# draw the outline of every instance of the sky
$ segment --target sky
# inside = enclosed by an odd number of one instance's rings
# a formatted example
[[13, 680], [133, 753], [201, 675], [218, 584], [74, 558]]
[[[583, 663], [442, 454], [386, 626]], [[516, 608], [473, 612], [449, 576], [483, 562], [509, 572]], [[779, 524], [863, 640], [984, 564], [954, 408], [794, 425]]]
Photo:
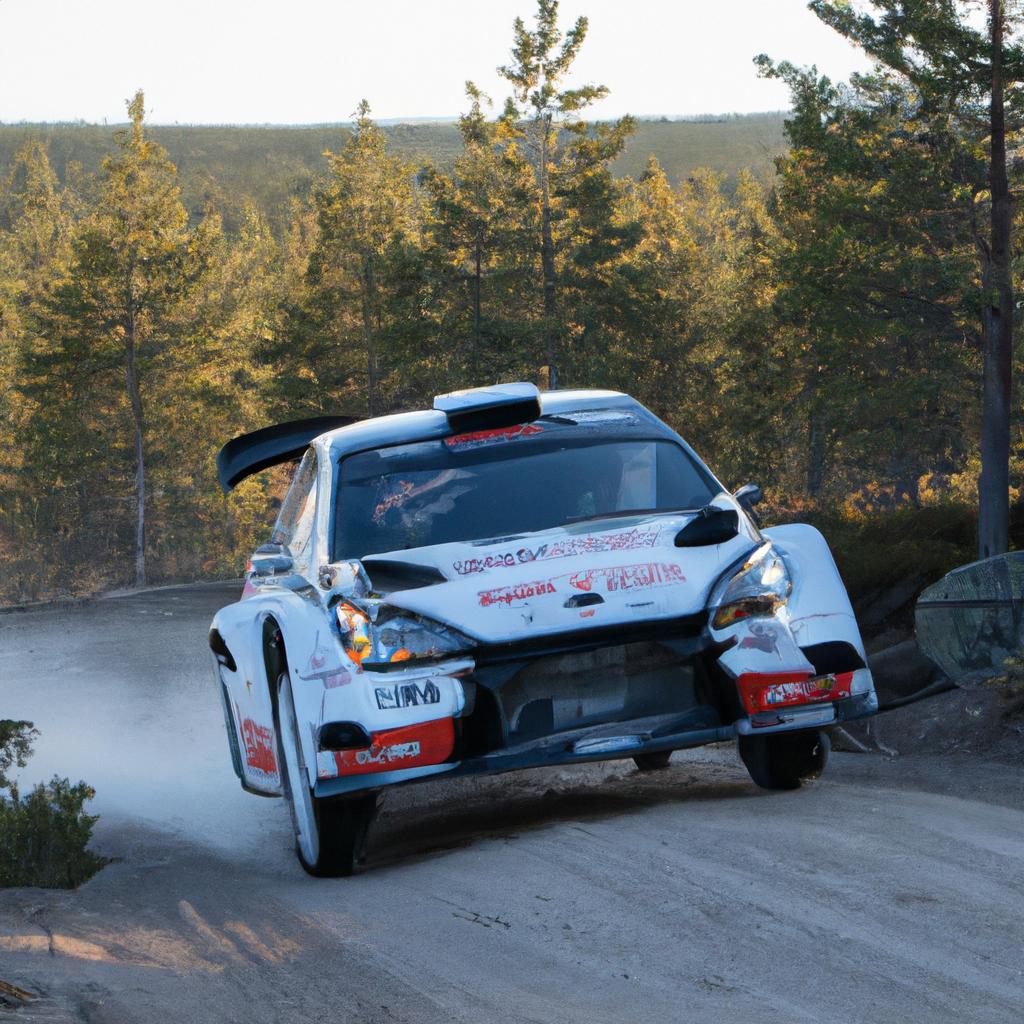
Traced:
[[[143, 87], [148, 119], [154, 123], [318, 123], [347, 121], [361, 98], [369, 99], [374, 117], [384, 119], [453, 117], [466, 108], [464, 82], [471, 78], [501, 105], [507, 91], [494, 69], [507, 60], [516, 14], [531, 22], [535, 0], [152, 0], [0, 0], [0, 121], [125, 121], [125, 99]], [[758, 79], [751, 58], [761, 52], [799, 64], [813, 64], [836, 80], [867, 66], [865, 58], [806, 9], [806, 0], [561, 0], [560, 17], [565, 29], [582, 13], [590, 19], [590, 30], [570, 81], [604, 83], [610, 96], [592, 108], [593, 117], [767, 111], [788, 107], [788, 92], [781, 83]]]

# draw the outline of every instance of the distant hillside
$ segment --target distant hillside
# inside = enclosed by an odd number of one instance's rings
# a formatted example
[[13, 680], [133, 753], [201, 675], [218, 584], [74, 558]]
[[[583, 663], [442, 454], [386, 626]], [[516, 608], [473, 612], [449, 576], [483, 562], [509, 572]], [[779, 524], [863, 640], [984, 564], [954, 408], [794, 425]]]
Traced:
[[696, 168], [710, 168], [732, 176], [745, 167], [763, 180], [769, 180], [774, 174], [774, 159], [785, 151], [786, 145], [783, 128], [784, 112], [723, 117], [719, 119], [676, 121], [653, 120], [640, 122], [624, 154], [615, 165], [616, 174], [636, 176], [641, 173], [650, 154], [654, 153], [674, 182], [684, 179]]
[[[246, 200], [252, 198], [275, 222], [284, 214], [291, 196], [304, 195], [324, 169], [323, 150], [338, 150], [348, 132], [344, 125], [290, 127], [258, 126], [154, 126], [148, 131], [166, 148], [181, 173], [185, 202], [197, 214], [210, 200], [224, 211], [229, 227], [234, 225]], [[641, 174], [650, 154], [655, 154], [675, 182], [699, 167], [709, 167], [732, 176], [745, 167], [766, 181], [773, 173], [773, 159], [785, 150], [782, 113], [770, 113], [686, 121], [642, 120], [625, 153], [615, 165], [616, 174]], [[15, 152], [31, 137], [46, 141], [54, 168], [63, 180], [69, 165], [78, 164], [87, 173], [93, 172], [112, 147], [113, 126], [79, 124], [0, 125], [0, 180], [6, 176]], [[457, 126], [450, 122], [422, 122], [384, 125], [394, 147], [414, 159], [449, 164], [461, 149]]]

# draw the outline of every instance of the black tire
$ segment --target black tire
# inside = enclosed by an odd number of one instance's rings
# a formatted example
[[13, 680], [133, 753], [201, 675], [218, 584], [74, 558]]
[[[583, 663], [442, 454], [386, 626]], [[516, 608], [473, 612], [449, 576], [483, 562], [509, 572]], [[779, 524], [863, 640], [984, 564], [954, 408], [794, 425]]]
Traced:
[[638, 770], [646, 772], [664, 769], [669, 765], [671, 756], [674, 751], [661, 751], [657, 752], [640, 754], [633, 757], [634, 762]]
[[298, 847], [296, 852], [305, 870], [316, 877], [346, 877], [352, 875], [364, 858], [366, 843], [370, 827], [376, 814], [378, 802], [376, 793], [332, 801], [313, 798], [320, 836], [320, 854], [315, 864], [307, 864]]
[[772, 790], [790, 790], [798, 788], [802, 782], [819, 777], [827, 764], [830, 747], [828, 735], [820, 730], [787, 734], [738, 736], [739, 753], [753, 781], [761, 788]]
[[317, 877], [338, 877], [351, 875], [363, 857], [368, 830], [376, 813], [378, 802], [376, 792], [352, 797], [327, 799], [317, 798], [308, 785], [308, 776], [299, 738], [298, 727], [288, 674], [284, 672], [278, 679], [277, 730], [282, 787], [289, 806], [295, 837], [295, 850], [299, 862], [308, 873]]

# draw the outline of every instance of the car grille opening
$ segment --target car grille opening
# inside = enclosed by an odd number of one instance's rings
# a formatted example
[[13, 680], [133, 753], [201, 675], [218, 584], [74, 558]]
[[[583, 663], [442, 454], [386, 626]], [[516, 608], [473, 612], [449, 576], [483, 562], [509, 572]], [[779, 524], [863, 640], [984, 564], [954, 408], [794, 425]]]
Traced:
[[510, 745], [587, 726], [682, 712], [693, 708], [697, 702], [692, 661], [666, 645], [654, 641], [609, 646], [593, 651], [558, 654], [540, 657], [514, 674], [497, 691]]

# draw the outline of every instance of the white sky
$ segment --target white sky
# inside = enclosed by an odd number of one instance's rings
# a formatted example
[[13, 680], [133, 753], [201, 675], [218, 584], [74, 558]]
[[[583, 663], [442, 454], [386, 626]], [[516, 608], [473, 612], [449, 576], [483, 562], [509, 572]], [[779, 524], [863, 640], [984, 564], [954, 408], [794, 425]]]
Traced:
[[[507, 92], [493, 70], [507, 60], [514, 16], [532, 21], [533, 0], [113, 0], [0, 0], [0, 121], [125, 120], [124, 99], [144, 87], [150, 120], [156, 123], [307, 123], [347, 121], [360, 98], [366, 97], [378, 118], [453, 116], [465, 108], [463, 82], [471, 77], [500, 104]], [[561, 21], [566, 29], [580, 13], [590, 18], [590, 33], [575, 68], [574, 82], [597, 81], [611, 88], [610, 98], [593, 108], [593, 116], [763, 111], [788, 107], [787, 91], [780, 83], [758, 80], [751, 61], [756, 52], [817, 67], [836, 79], [867, 66], [864, 57], [807, 11], [805, 0], [561, 0]]]

